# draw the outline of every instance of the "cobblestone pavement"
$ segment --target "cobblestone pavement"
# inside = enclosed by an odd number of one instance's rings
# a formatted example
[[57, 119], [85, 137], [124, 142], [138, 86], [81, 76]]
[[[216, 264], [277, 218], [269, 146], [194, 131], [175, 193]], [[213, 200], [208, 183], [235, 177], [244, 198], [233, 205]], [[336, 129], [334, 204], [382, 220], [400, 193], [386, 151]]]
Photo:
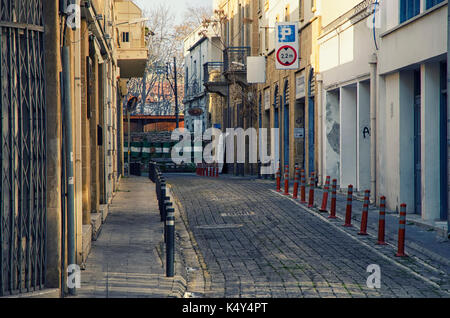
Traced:
[[132, 177], [121, 180], [120, 189], [109, 208], [109, 215], [96, 242], [92, 242], [92, 249], [86, 264], [86, 268], [81, 274], [81, 288], [77, 290], [78, 297], [87, 298], [132, 298], [149, 297], [154, 298], [183, 297], [187, 285], [180, 266], [176, 270], [177, 275], [173, 278], [166, 278], [164, 266], [163, 229], [158, 209], [155, 192], [155, 185], [146, 178]]
[[[449, 273], [446, 267], [436, 267], [416, 257], [396, 258], [394, 246], [377, 246], [372, 236], [364, 237], [357, 236], [357, 228], [342, 228], [342, 219], [332, 221], [312, 210], [306, 209], [293, 199], [274, 192], [273, 182], [223, 176], [219, 179], [199, 177], [193, 175], [167, 174], [167, 179], [178, 202], [195, 242], [205, 278], [204, 296], [209, 297], [392, 297], [449, 297]], [[375, 263], [381, 267], [381, 289], [369, 289], [366, 284], [369, 274], [366, 267]]]

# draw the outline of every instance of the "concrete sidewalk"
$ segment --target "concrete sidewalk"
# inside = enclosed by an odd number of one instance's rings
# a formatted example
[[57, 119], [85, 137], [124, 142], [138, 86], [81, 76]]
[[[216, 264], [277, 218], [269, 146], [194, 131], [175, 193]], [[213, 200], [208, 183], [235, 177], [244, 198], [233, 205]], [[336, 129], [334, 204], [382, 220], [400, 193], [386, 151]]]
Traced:
[[81, 288], [77, 290], [77, 296], [84, 298], [154, 298], [183, 297], [186, 291], [186, 281], [179, 255], [176, 255], [176, 276], [172, 278], [165, 278], [165, 259], [163, 237], [163, 223], [160, 222], [160, 218], [155, 191], [155, 186], [148, 178], [138, 177], [122, 178], [120, 189], [109, 208], [109, 215], [97, 240], [92, 243], [92, 249], [86, 263], [86, 269], [81, 272]]

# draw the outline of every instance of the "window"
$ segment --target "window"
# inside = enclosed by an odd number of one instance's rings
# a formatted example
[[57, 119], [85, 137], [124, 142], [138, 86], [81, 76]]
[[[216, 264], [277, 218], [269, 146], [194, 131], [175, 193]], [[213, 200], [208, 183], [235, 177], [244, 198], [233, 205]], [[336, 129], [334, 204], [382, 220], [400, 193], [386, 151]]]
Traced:
[[420, 0], [400, 0], [400, 23], [402, 23], [412, 18], [420, 13]]
[[436, 5], [444, 1], [445, 0], [426, 0], [426, 8], [427, 10]]
[[122, 35], [122, 42], [129, 42], [129, 32], [123, 32]]

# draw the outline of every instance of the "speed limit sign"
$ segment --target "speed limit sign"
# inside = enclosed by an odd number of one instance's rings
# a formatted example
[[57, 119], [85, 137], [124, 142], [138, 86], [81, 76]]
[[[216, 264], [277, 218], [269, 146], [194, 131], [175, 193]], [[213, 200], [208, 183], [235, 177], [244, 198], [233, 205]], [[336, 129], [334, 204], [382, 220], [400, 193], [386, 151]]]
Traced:
[[278, 51], [276, 56], [279, 63], [284, 66], [291, 66], [296, 62], [297, 58], [297, 53], [295, 49], [291, 46], [288, 45], [281, 47]]
[[276, 40], [276, 47], [275, 45], [276, 53], [276, 69], [281, 70], [288, 70], [297, 69], [299, 66], [299, 47], [298, 26], [298, 22], [280, 22], [275, 25], [276, 30], [275, 34]]

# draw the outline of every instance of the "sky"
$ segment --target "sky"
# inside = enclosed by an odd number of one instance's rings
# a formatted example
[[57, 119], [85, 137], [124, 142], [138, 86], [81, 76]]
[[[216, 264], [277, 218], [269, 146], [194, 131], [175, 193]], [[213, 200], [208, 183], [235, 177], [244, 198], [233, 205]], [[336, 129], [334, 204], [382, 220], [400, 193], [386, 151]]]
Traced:
[[162, 3], [166, 3], [173, 9], [176, 16], [176, 23], [181, 23], [187, 4], [196, 5], [202, 5], [209, 4], [212, 8], [213, 0], [133, 0], [140, 8], [149, 10], [152, 6], [161, 4]]

